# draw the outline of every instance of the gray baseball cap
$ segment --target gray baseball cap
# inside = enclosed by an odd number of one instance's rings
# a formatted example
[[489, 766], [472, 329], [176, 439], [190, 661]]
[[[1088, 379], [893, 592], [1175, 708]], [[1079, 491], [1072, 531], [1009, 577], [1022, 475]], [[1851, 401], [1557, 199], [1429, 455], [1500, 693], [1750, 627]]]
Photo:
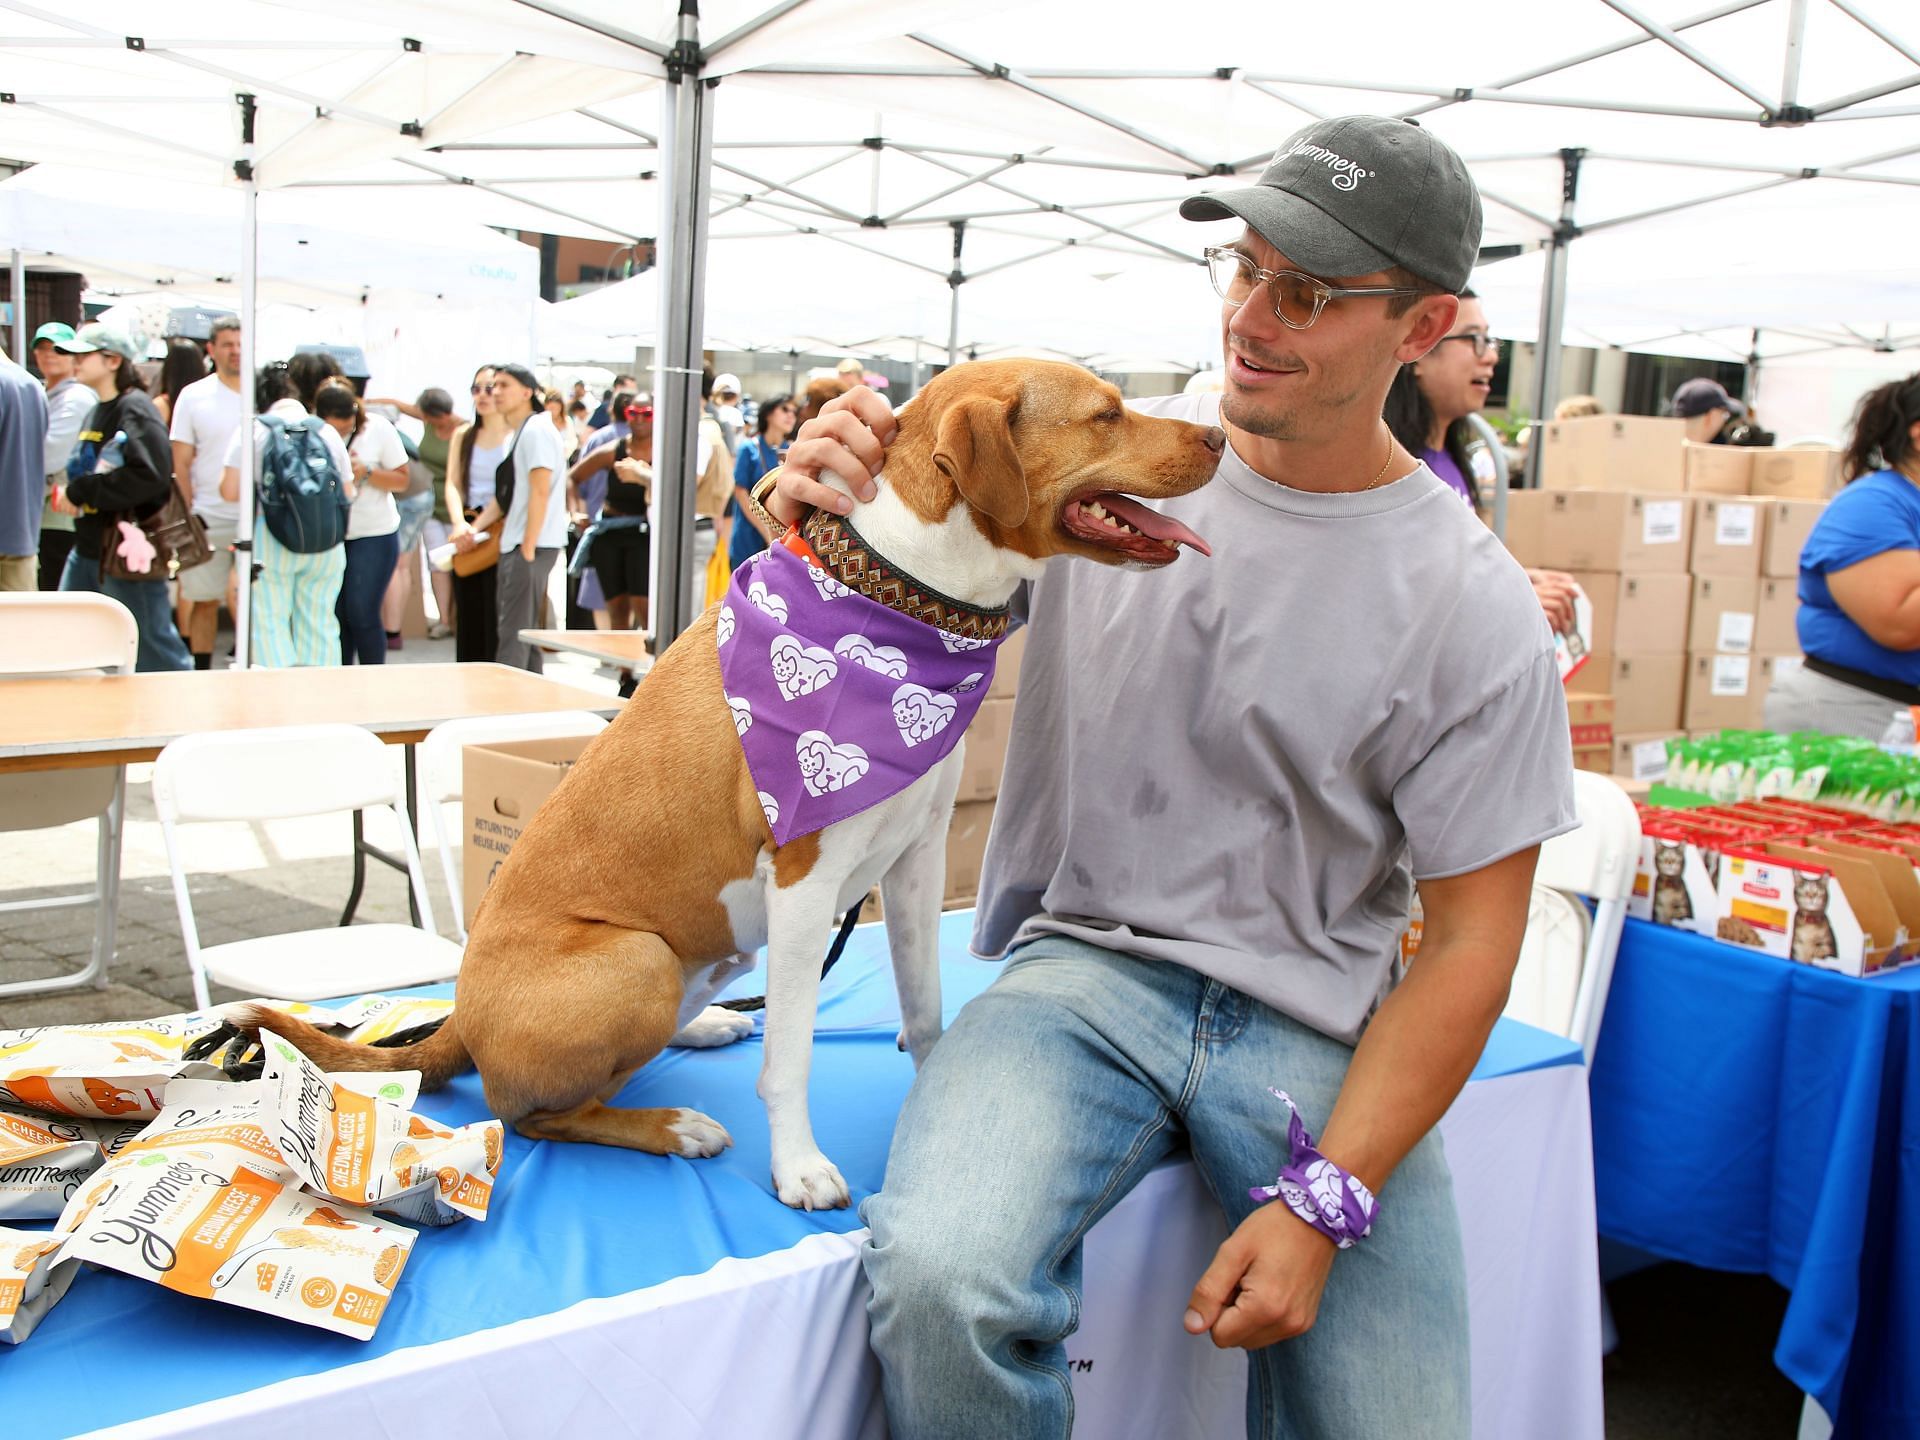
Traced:
[[1334, 278], [1367, 274], [1397, 265], [1455, 294], [1466, 286], [1482, 240], [1482, 209], [1477, 189], [1460, 156], [1417, 123], [1380, 116], [1350, 116], [1311, 123], [1285, 140], [1255, 186], [1188, 198], [1179, 209], [1183, 217], [1197, 221], [1239, 217], [1293, 263], [1316, 276]]
[[65, 354], [82, 354], [100, 351], [118, 354], [130, 363], [138, 363], [143, 357], [135, 342], [123, 332], [99, 323], [91, 323], [82, 326], [73, 339], [56, 342], [56, 349]]

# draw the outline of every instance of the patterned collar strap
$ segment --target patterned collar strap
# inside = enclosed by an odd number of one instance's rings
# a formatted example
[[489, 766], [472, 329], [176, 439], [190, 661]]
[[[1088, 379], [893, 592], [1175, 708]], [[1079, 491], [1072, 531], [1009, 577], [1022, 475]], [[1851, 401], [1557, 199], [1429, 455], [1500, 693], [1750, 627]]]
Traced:
[[815, 510], [802, 526], [802, 537], [816, 564], [852, 590], [888, 608], [954, 636], [976, 640], [998, 641], [1005, 636], [1010, 618], [1007, 608], [985, 609], [950, 598], [930, 588], [876, 553], [846, 518], [827, 511]]

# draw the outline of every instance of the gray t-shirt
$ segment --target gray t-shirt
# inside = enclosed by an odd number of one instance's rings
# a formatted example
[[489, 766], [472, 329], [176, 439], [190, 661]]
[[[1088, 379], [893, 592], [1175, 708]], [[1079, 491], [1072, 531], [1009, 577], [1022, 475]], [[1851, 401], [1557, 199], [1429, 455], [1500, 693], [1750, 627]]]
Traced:
[[[1003, 780], [984, 866], [974, 948], [988, 957], [1047, 932], [1190, 967], [1350, 1043], [1389, 989], [1411, 881], [1469, 873], [1574, 827], [1569, 724], [1549, 627], [1520, 566], [1427, 467], [1370, 493], [1321, 494], [1287, 488], [1256, 475], [1229, 447], [1210, 485], [1162, 506], [1211, 543], [1213, 559], [1188, 552], [1162, 573], [1127, 572], [1083, 560], [1054, 560], [1028, 596], [1030, 632]], [[1143, 413], [1216, 424], [1218, 395], [1136, 401]]]

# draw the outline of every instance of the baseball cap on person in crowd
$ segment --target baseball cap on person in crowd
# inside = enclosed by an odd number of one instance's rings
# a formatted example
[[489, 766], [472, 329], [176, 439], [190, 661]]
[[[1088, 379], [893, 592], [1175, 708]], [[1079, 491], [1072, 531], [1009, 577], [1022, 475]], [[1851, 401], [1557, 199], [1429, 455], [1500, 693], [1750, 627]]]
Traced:
[[1709, 378], [1697, 377], [1680, 384], [1673, 397], [1672, 406], [1674, 415], [1681, 418], [1694, 418], [1716, 408], [1733, 414], [1736, 403], [1721, 384]]
[[83, 354], [103, 351], [118, 354], [130, 363], [138, 363], [144, 356], [131, 338], [122, 332], [100, 323], [92, 323], [82, 326], [72, 339], [56, 342], [56, 349], [65, 354]]
[[43, 341], [51, 342], [58, 348], [75, 339], [75, 331], [71, 326], [63, 322], [49, 322], [42, 325], [34, 332], [32, 344], [36, 345]]
[[1477, 188], [1457, 152], [1415, 122], [1378, 116], [1350, 116], [1311, 123], [1284, 141], [1255, 186], [1186, 198], [1179, 211], [1190, 220], [1241, 219], [1296, 266], [1317, 277], [1336, 278], [1369, 274], [1397, 266], [1454, 294], [1465, 288], [1479, 253], [1483, 210]]
[[737, 396], [741, 393], [741, 382], [736, 375], [729, 373], [721, 373], [715, 377], [712, 388], [712, 393], [716, 396], [724, 394], [729, 394]]

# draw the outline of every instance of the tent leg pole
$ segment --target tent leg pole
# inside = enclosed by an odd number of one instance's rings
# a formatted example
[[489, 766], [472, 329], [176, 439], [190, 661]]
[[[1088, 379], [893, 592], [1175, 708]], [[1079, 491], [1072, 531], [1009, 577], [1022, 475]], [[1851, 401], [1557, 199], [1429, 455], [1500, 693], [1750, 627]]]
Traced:
[[660, 332], [655, 357], [656, 429], [653, 470], [663, 480], [653, 490], [653, 567], [650, 618], [657, 653], [687, 628], [696, 612], [692, 588], [699, 578], [694, 572], [696, 455], [701, 399], [697, 382], [703, 347], [704, 285], [713, 126], [712, 85], [702, 77], [697, 10], [683, 0], [663, 94], [661, 152], [667, 171], [668, 214], [663, 247]]
[[16, 247], [10, 254], [10, 290], [12, 305], [12, 359], [23, 367], [28, 363], [26, 299], [25, 294], [25, 265], [22, 251]]
[[256, 101], [251, 93], [237, 96], [242, 118], [241, 157], [234, 168], [243, 188], [243, 227], [240, 286], [242, 419], [239, 458], [239, 510], [236, 530], [235, 641], [233, 669], [245, 670], [250, 667], [251, 597], [256, 568], [254, 555], [256, 426], [253, 421], [255, 401], [255, 378], [259, 355], [257, 335], [257, 252], [258, 248], [257, 185], [253, 168]]
[[1761, 364], [1761, 357], [1759, 352], [1760, 328], [1756, 327], [1751, 332], [1750, 349], [1744, 371], [1741, 398], [1751, 411], [1757, 397], [1757, 387]]
[[1568, 247], [1579, 232], [1573, 220], [1580, 164], [1585, 152], [1579, 149], [1562, 149], [1563, 191], [1560, 219], [1551, 239], [1543, 284], [1532, 410], [1532, 431], [1527, 449], [1526, 485], [1537, 489], [1541, 482], [1544, 426], [1558, 398], [1566, 292]]
[[958, 364], [958, 351], [960, 288], [966, 278], [961, 268], [961, 260], [966, 221], [954, 219], [951, 223], [953, 232], [953, 264], [948, 279], [951, 293], [949, 337], [947, 351], [947, 366]]

